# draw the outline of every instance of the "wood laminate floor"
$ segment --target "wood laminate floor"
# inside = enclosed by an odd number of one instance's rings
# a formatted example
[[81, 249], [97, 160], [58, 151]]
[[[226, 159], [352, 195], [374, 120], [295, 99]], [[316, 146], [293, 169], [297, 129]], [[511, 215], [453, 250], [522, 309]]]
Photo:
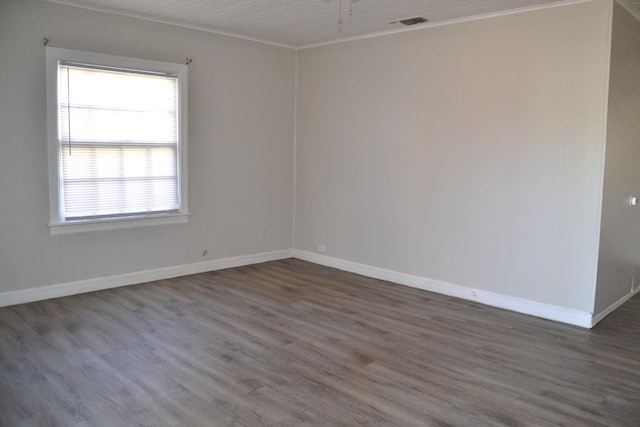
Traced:
[[633, 298], [591, 331], [534, 318], [289, 259], [0, 309], [0, 426], [87, 426], [334, 425], [399, 426], [422, 425], [497, 425], [640, 426], [640, 298]]

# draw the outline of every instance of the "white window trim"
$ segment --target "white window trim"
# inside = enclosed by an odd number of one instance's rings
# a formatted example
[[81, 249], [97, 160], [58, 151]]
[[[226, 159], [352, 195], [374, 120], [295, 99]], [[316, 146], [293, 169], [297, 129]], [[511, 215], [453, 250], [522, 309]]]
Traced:
[[[189, 214], [188, 207], [188, 138], [187, 126], [188, 122], [187, 108], [188, 104], [188, 65], [80, 51], [51, 47], [46, 47], [47, 123], [49, 186], [49, 226], [51, 235], [71, 234], [148, 226], [187, 223]], [[61, 162], [59, 158], [57, 107], [57, 72], [58, 62], [62, 60], [138, 70], [150, 70], [178, 75], [179, 139], [179, 153], [178, 176], [180, 187], [180, 210], [175, 213], [156, 213], [131, 216], [65, 221], [61, 214], [59, 195], [59, 182], [61, 174]]]

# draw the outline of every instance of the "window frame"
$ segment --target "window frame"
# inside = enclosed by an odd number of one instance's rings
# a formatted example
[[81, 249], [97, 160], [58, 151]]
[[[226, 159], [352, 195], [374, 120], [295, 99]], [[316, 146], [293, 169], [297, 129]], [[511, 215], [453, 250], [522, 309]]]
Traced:
[[[187, 126], [188, 122], [187, 108], [188, 104], [188, 65], [97, 53], [53, 47], [46, 47], [47, 128], [49, 192], [49, 228], [52, 235], [81, 233], [106, 230], [123, 229], [146, 226], [186, 223], [189, 215], [188, 206], [188, 138]], [[96, 66], [104, 66], [126, 69], [166, 73], [177, 76], [178, 86], [178, 160], [177, 164], [178, 174], [180, 207], [177, 212], [155, 213], [115, 217], [67, 220], [63, 217], [60, 187], [62, 183], [62, 162], [60, 158], [58, 135], [58, 65], [60, 61], [69, 61]]]

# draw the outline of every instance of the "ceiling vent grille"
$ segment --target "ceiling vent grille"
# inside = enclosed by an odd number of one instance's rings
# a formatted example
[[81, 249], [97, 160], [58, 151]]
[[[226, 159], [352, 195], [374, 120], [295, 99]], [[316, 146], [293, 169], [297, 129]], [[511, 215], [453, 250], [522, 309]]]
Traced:
[[399, 23], [408, 26], [424, 23], [428, 22], [428, 19], [427, 19], [423, 17], [413, 17], [415, 18], [410, 18], [391, 22], [388, 24], [394, 24]]

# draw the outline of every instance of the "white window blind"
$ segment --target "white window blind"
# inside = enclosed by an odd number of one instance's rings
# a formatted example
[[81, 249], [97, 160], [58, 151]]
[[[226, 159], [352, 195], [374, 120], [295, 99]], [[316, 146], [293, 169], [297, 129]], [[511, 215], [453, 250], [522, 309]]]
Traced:
[[178, 79], [175, 75], [89, 65], [60, 61], [57, 70], [57, 116], [58, 128], [60, 215], [64, 221], [104, 218], [180, 211]]

